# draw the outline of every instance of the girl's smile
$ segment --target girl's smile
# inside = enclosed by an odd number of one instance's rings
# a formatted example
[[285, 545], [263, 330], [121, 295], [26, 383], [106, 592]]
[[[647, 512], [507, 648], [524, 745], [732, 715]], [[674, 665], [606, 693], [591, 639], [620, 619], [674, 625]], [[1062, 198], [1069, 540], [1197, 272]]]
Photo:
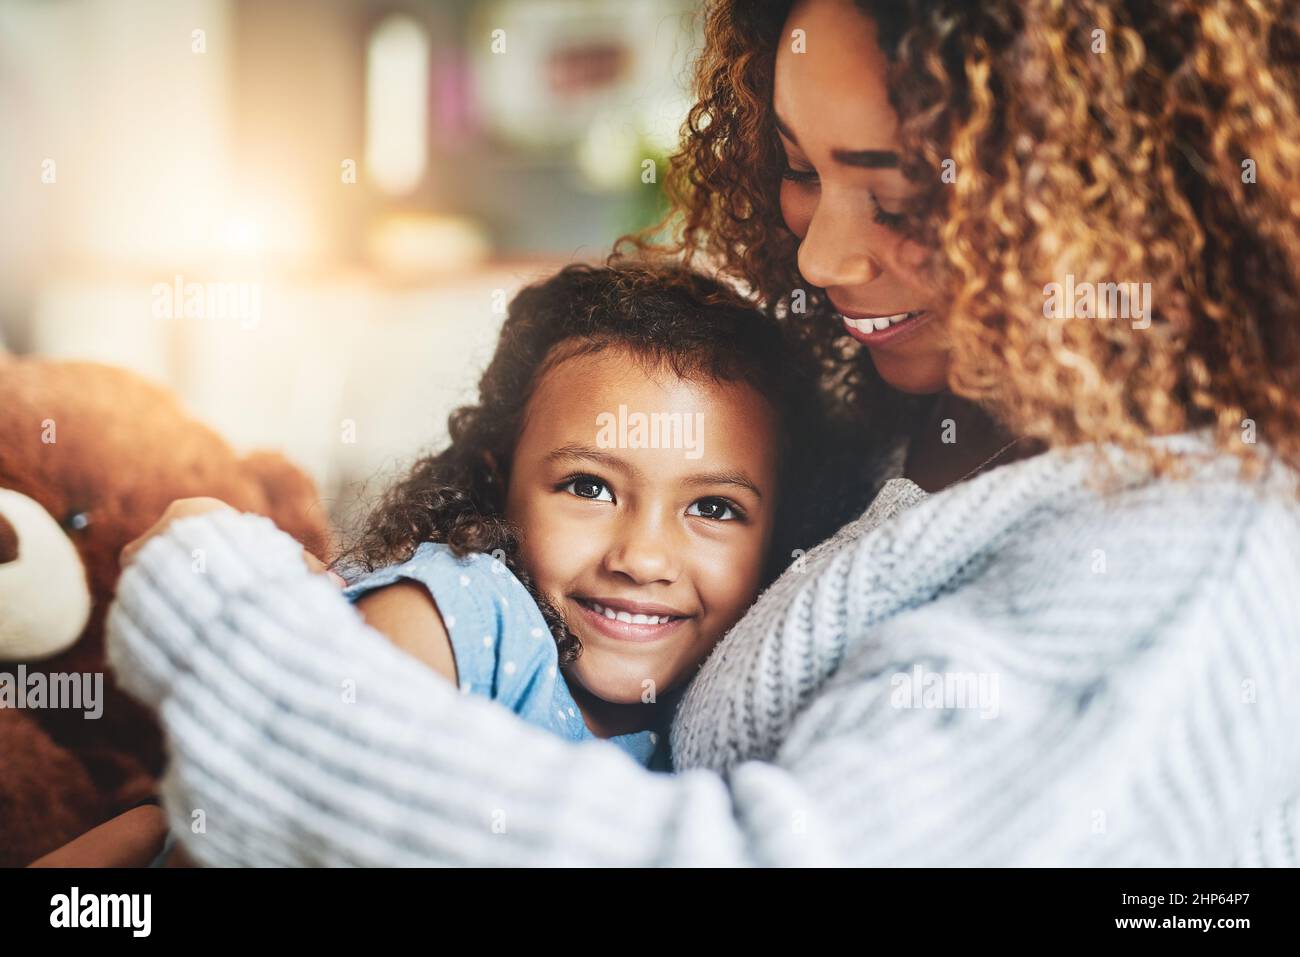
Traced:
[[694, 617], [660, 604], [610, 598], [594, 599], [574, 597], [570, 599], [590, 627], [615, 640], [642, 642], [656, 641], [670, 636], [678, 626]]

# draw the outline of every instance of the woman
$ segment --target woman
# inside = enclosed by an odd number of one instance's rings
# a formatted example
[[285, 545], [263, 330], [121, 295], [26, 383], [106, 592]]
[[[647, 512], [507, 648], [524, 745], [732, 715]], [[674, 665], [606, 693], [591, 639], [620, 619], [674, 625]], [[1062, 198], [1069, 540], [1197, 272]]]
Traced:
[[[305, 572], [296, 547], [262, 520], [222, 510], [162, 526], [123, 573], [109, 647], [122, 683], [159, 710], [174, 756], [163, 787], [171, 822], [192, 857], [204, 864], [1295, 864], [1300, 722], [1300, 532], [1295, 469], [1300, 460], [1300, 208], [1289, 185], [1300, 180], [1296, 23], [1260, 4], [1084, 2], [722, 2], [712, 3], [678, 190], [688, 251], [708, 253], [822, 343], [829, 376], [885, 455], [886, 484], [862, 517], [794, 564], [711, 655], [680, 705], [671, 740], [678, 775], [651, 775], [611, 748], [558, 742], [479, 701], [464, 700], [360, 625], [326, 579]], [[1072, 291], [1065, 315], [1047, 308], [1055, 283]], [[206, 575], [190, 572], [193, 550], [206, 551]], [[191, 809], [203, 809], [206, 831], [194, 833]], [[866, 348], [844, 356], [845, 331]]]

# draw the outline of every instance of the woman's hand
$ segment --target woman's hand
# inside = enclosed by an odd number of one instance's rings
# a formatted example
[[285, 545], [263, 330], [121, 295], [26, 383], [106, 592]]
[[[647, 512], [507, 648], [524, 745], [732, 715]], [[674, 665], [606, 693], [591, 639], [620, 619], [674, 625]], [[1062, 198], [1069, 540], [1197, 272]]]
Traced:
[[[120, 554], [119, 565], [124, 568], [150, 539], [165, 532], [173, 522], [179, 519], [231, 508], [228, 504], [218, 499], [209, 497], [193, 497], [174, 500], [164, 511], [158, 520], [140, 536], [125, 545]], [[303, 556], [309, 570], [315, 573], [325, 573], [341, 587], [346, 583], [341, 577], [328, 569], [318, 558], [304, 549]]]
[[125, 568], [148, 540], [164, 532], [175, 520], [223, 509], [230, 509], [229, 505], [218, 499], [209, 497], [193, 497], [174, 500], [164, 511], [159, 519], [141, 535], [124, 546], [120, 554], [119, 565]]

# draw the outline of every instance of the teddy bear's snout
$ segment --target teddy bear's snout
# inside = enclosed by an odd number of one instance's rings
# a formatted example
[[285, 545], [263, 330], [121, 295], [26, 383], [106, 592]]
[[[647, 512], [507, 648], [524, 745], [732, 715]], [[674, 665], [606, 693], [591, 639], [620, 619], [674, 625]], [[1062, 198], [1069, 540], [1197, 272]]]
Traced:
[[2, 513], [0, 513], [0, 564], [10, 563], [18, 558], [18, 537], [16, 531]]
[[75, 644], [88, 622], [93, 602], [80, 553], [59, 524], [39, 502], [15, 490], [0, 488], [0, 661], [36, 660], [53, 656]]

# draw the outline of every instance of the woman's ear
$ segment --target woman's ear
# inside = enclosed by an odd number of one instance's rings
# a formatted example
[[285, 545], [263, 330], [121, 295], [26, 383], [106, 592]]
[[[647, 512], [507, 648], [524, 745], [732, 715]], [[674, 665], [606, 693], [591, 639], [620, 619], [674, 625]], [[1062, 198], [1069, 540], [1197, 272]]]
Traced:
[[489, 450], [483, 452], [483, 461], [486, 467], [487, 476], [487, 480], [489, 484], [498, 489], [502, 489], [504, 486], [501, 470], [493, 453]]

